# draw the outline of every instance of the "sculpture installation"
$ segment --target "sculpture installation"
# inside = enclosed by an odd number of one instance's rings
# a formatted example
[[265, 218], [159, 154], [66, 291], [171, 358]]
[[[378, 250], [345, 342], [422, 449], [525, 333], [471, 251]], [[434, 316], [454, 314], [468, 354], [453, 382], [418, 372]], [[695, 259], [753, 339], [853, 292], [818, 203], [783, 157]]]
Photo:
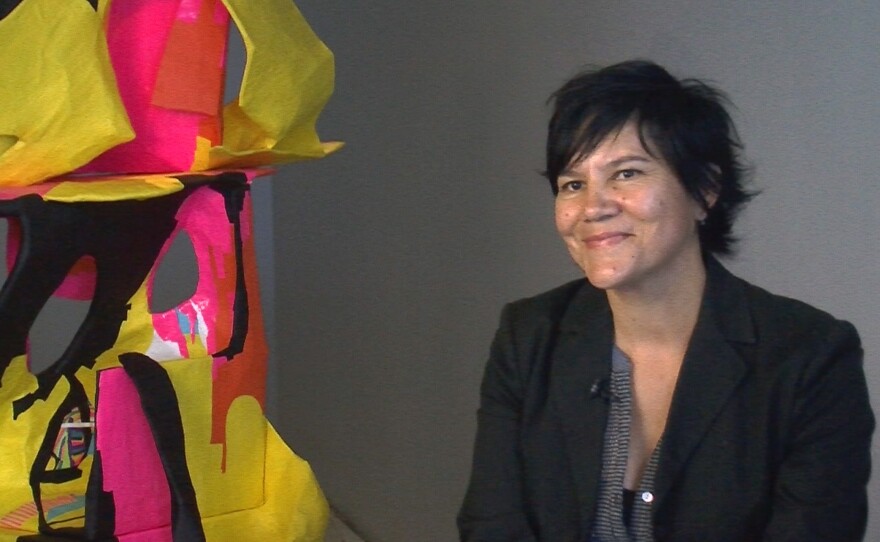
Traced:
[[[289, 0], [21, 0], [0, 2], [0, 65], [5, 71], [0, 114], [0, 216], [9, 222], [8, 255], [10, 273], [0, 292], [0, 540], [114, 540], [132, 542], [252, 540], [321, 541], [329, 510], [308, 464], [292, 453], [264, 417], [267, 351], [259, 304], [249, 187], [272, 164], [323, 157], [341, 144], [319, 142], [313, 126], [333, 87], [333, 58]], [[52, 295], [90, 301], [88, 313], [64, 353], [41, 372], [31, 371], [27, 333]], [[190, 237], [200, 273], [194, 295], [168, 311], [152, 312], [153, 274], [178, 235]], [[222, 107], [227, 31], [233, 20], [246, 44], [248, 58], [238, 98]]]

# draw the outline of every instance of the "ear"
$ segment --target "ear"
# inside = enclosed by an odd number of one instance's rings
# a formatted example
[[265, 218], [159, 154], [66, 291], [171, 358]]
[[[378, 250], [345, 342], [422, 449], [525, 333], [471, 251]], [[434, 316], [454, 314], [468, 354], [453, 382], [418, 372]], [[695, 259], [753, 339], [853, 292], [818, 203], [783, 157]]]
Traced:
[[696, 220], [700, 222], [704, 221], [707, 217], [710, 209], [714, 206], [717, 201], [718, 197], [717, 191], [714, 190], [710, 191], [702, 191], [704, 203], [702, 202], [696, 202]]
[[705, 207], [707, 211], [713, 207], [718, 199], [718, 189], [713, 189], [710, 191], [704, 191], [703, 194], [704, 201], [706, 202], [706, 207]]
[[709, 167], [711, 171], [711, 176], [713, 181], [712, 186], [708, 187], [701, 192], [701, 194], [705, 203], [705, 207], [701, 210], [702, 216], [699, 220], [703, 220], [708, 212], [717, 202], [721, 186], [720, 181], [721, 171], [720, 167], [715, 164], [711, 164]]

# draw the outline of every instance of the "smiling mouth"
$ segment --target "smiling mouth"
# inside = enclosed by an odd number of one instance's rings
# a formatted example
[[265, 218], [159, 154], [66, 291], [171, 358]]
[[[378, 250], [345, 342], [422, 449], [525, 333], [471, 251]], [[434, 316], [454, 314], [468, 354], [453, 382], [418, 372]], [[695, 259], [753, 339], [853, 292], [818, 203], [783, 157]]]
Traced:
[[583, 238], [584, 245], [588, 248], [604, 248], [616, 246], [631, 235], [621, 232], [607, 232]]

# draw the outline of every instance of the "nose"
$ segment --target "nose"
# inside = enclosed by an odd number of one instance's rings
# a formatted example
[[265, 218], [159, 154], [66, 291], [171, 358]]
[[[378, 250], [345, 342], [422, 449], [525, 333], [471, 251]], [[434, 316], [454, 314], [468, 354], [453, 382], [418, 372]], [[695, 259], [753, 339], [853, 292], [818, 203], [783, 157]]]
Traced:
[[582, 198], [582, 212], [583, 220], [589, 222], [596, 222], [605, 220], [614, 216], [620, 211], [616, 201], [611, 193], [609, 193], [609, 188], [602, 183], [592, 183], [583, 191]]

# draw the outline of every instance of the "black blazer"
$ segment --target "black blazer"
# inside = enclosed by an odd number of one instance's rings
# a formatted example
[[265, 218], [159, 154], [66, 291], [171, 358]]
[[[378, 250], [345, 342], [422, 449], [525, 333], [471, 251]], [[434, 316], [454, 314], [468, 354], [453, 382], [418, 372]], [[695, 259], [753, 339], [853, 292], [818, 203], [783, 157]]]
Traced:
[[[866, 485], [870, 475], [870, 443], [874, 425], [862, 364], [862, 352], [857, 332], [850, 324], [800, 302], [776, 296], [735, 277], [710, 258], [706, 289], [697, 323], [680, 372], [668, 418], [656, 476], [653, 518], [656, 541], [861, 541], [867, 517]], [[503, 311], [482, 384], [472, 475], [458, 521], [463, 542], [589, 542], [598, 493], [603, 438], [609, 405], [590, 388], [609, 377], [613, 334], [612, 318], [605, 293], [580, 280], [538, 296], [509, 304]]]

